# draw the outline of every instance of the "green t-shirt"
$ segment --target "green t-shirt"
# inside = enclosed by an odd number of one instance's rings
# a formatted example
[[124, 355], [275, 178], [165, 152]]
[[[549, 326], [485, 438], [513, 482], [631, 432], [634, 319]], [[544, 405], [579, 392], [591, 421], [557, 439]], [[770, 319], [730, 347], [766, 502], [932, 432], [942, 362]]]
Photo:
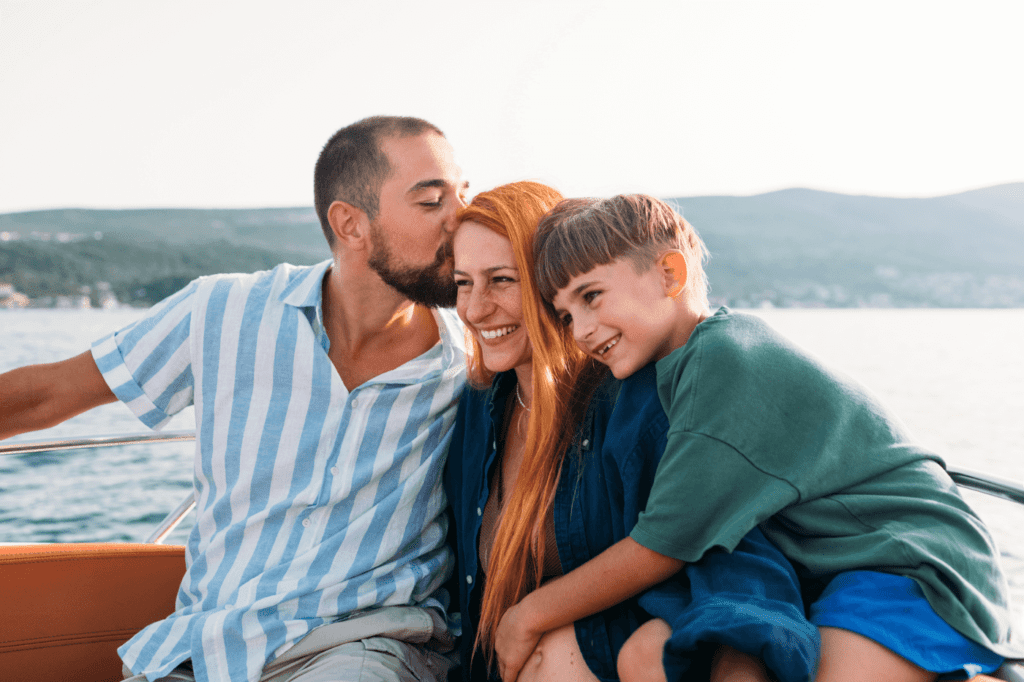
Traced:
[[959, 494], [938, 456], [910, 442], [903, 426], [858, 384], [826, 368], [757, 318], [723, 309], [697, 326], [687, 343], [657, 363], [659, 395], [670, 421], [667, 445], [646, 508], [631, 534], [634, 540], [654, 551], [692, 563], [713, 546], [730, 551], [757, 525], [793, 563], [804, 583], [820, 584], [842, 571], [865, 569], [905, 575], [917, 580], [935, 611], [962, 634], [1006, 657], [1024, 656], [1024, 648], [1011, 628], [1007, 583], [991, 535]]

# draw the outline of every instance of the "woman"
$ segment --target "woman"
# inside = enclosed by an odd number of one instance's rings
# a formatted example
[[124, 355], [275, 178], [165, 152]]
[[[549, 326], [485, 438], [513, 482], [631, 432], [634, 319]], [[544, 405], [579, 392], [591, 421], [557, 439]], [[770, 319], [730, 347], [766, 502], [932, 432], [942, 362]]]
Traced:
[[[493, 656], [496, 631], [504, 613], [543, 581], [568, 572], [628, 535], [644, 505], [664, 446], [668, 423], [657, 394], [653, 368], [647, 367], [626, 381], [617, 381], [579, 350], [569, 333], [545, 313], [533, 276], [532, 238], [537, 223], [561, 198], [557, 191], [535, 182], [518, 182], [479, 194], [459, 215], [460, 224], [454, 239], [454, 275], [458, 290], [458, 313], [467, 327], [468, 369], [472, 388], [462, 397], [448, 460], [445, 483], [454, 514], [463, 633], [462, 642], [463, 679], [497, 679], [487, 668]], [[679, 581], [644, 593], [646, 612], [634, 598], [545, 634], [520, 672], [519, 680], [616, 680], [616, 661], [625, 642], [650, 616], [663, 606], [686, 606], [699, 601]], [[781, 655], [800, 660], [794, 665], [809, 677], [817, 651], [815, 646], [803, 647], [791, 644]], [[694, 641], [709, 641], [707, 619], [698, 631], [672, 631], [672, 642], [681, 635], [688, 653]], [[649, 659], [663, 676], [660, 647]], [[791, 608], [790, 620], [802, 620], [802, 606]], [[719, 567], [712, 571], [716, 580], [729, 574]], [[799, 603], [793, 575], [790, 598]], [[777, 633], [780, 619], [770, 602]], [[710, 624], [717, 633], [722, 623]]]

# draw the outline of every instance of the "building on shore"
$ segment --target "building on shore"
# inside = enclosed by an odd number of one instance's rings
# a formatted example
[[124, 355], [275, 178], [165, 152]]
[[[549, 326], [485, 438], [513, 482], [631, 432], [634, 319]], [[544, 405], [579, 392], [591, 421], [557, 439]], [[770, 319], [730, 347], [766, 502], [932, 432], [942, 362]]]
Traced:
[[30, 302], [29, 298], [25, 295], [16, 291], [12, 284], [0, 282], [0, 308], [5, 309], [25, 308], [29, 306]]

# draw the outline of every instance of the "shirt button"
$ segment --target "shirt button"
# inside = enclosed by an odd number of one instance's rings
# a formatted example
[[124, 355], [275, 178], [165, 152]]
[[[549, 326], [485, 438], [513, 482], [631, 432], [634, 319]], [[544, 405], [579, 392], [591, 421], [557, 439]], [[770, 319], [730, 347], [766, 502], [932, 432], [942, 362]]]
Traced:
[[478, 516], [482, 516], [482, 510], [479, 506], [476, 511], [477, 511]]
[[582, 446], [584, 447], [588, 447], [590, 442], [589, 439], [584, 439], [582, 442]]
[[473, 581], [473, 579], [472, 575], [467, 575], [466, 578], [467, 584], [469, 584], [471, 585]]
[[309, 518], [305, 518], [302, 522], [302, 525], [307, 528], [311, 525], [311, 521]]
[[358, 406], [358, 399], [352, 399], [351, 404], [353, 408], [357, 408]]
[[339, 472], [339, 468], [335, 466], [330, 469], [330, 473], [334, 476], [338, 476]]

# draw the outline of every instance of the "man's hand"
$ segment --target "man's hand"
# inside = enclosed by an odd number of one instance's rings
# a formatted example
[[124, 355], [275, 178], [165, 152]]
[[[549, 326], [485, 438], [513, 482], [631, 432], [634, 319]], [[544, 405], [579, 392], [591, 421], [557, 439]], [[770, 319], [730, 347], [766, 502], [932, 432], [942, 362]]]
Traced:
[[528, 624], [528, 607], [525, 599], [506, 611], [499, 623], [495, 637], [495, 652], [498, 658], [500, 676], [503, 682], [515, 682], [522, 668], [532, 653], [544, 633], [533, 631]]

